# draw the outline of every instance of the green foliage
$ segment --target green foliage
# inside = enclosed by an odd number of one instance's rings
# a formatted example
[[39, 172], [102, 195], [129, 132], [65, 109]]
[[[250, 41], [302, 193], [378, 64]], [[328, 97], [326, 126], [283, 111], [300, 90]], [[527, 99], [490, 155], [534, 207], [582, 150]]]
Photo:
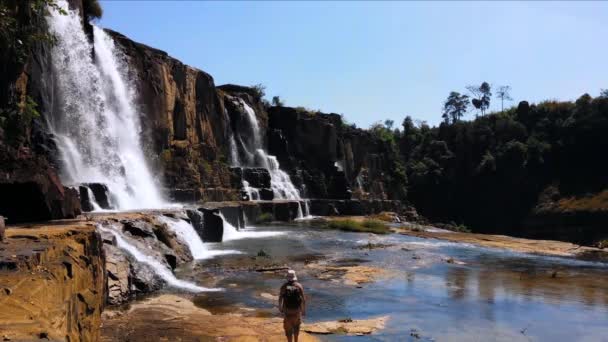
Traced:
[[262, 213], [256, 218], [255, 222], [258, 224], [268, 223], [273, 221], [274, 219], [273, 215], [270, 213]]
[[471, 102], [475, 108], [479, 109], [482, 115], [486, 115], [485, 114], [490, 105], [491, 98], [492, 94], [491, 91], [491, 87], [488, 82], [484, 82], [479, 86], [475, 86], [471, 85], [466, 87], [468, 91], [472, 94], [473, 98]]
[[266, 88], [263, 84], [258, 84], [251, 86], [251, 87], [254, 93], [254, 96], [258, 99], [262, 99], [266, 94], [265, 92]]
[[28, 6], [21, 6], [12, 1], [4, 0], [0, 0], [0, 46], [2, 53], [3, 60], [10, 63], [21, 64], [25, 63], [31, 48], [36, 42], [54, 42], [54, 37], [45, 30], [39, 23], [48, 12], [48, 10], [57, 11], [64, 16], [67, 12], [58, 6], [55, 0], [32, 0], [27, 2]]
[[333, 220], [328, 223], [327, 227], [331, 229], [335, 229], [344, 231], [355, 232], [367, 232], [377, 234], [387, 234], [391, 232], [390, 228], [385, 222], [377, 220], [369, 219], [362, 221], [358, 221], [347, 219], [336, 219], [338, 220]]
[[448, 97], [444, 103], [443, 109], [443, 113], [442, 117], [446, 123], [452, 122], [453, 123], [457, 122], [466, 112], [468, 107], [468, 103], [469, 97], [466, 95], [462, 95], [457, 92], [451, 92]]

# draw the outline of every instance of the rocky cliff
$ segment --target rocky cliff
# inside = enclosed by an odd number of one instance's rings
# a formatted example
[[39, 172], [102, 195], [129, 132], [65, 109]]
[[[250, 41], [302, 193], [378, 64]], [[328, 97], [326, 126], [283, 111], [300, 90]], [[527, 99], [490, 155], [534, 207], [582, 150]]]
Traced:
[[101, 315], [105, 302], [105, 264], [101, 238], [93, 226], [82, 222], [58, 226], [44, 226], [11, 228], [7, 230], [7, 239], [0, 251], [0, 332], [5, 340], [36, 340], [40, 339], [74, 341], [95, 341], [99, 339]]

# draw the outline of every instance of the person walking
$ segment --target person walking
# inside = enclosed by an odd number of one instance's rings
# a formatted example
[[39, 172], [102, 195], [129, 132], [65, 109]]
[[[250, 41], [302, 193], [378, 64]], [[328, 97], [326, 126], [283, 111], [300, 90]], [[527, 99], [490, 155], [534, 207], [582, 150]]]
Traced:
[[300, 327], [302, 320], [302, 316], [306, 314], [306, 302], [303, 287], [298, 281], [295, 270], [288, 270], [286, 277], [287, 281], [281, 286], [279, 298], [279, 309], [284, 317], [283, 325], [288, 342], [298, 342]]

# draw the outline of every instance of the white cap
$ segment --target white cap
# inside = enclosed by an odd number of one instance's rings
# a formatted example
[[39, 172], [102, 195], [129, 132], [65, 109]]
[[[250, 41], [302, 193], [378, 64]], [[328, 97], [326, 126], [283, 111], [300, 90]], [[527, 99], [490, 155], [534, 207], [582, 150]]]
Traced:
[[287, 273], [286, 277], [288, 281], [296, 281], [298, 280], [296, 274], [297, 273], [293, 270], [288, 270]]

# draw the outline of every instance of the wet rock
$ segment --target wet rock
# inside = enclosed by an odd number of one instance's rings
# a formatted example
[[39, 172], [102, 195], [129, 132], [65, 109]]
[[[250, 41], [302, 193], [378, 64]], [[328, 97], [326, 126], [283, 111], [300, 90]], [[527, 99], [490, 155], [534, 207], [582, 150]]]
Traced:
[[202, 237], [204, 226], [204, 217], [202, 212], [198, 210], [194, 209], [189, 209], [185, 211], [189, 219], [191, 224], [202, 239]]
[[321, 322], [302, 325], [302, 330], [309, 333], [316, 334], [335, 334], [358, 335], [368, 335], [376, 331], [384, 328], [389, 318], [388, 316], [379, 317], [365, 320], [354, 320], [350, 318], [336, 321]]
[[124, 232], [129, 232], [132, 236], [146, 238], [155, 236], [154, 227], [150, 223], [140, 220], [122, 220]]
[[161, 277], [157, 275], [151, 267], [146, 264], [136, 262], [131, 264], [131, 288], [134, 293], [148, 293], [160, 290], [165, 284], [165, 282]]
[[223, 221], [219, 214], [220, 213], [219, 209], [210, 209], [200, 208], [199, 211], [203, 213], [203, 227], [202, 231], [196, 231], [204, 242], [221, 242], [222, 240], [224, 230]]
[[183, 241], [166, 223], [156, 222], [153, 227], [154, 233], [158, 240], [170, 249], [174, 254], [171, 256], [165, 256], [165, 257], [174, 270], [179, 262], [179, 264], [192, 261], [193, 259], [191, 252], [186, 241]]
[[108, 188], [105, 184], [99, 183], [88, 183], [83, 185], [87, 187], [92, 190], [96, 203], [103, 209], [112, 209], [110, 205], [109, 196], [109, 192]]

